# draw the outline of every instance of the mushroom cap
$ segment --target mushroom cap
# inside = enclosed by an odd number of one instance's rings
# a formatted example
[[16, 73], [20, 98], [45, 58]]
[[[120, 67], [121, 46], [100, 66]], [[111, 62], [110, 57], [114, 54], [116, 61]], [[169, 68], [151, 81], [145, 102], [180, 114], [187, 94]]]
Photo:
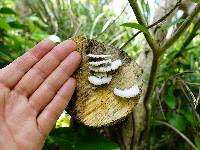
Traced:
[[[123, 89], [132, 87], [134, 85], [138, 85], [141, 91], [143, 85], [143, 81], [141, 80], [142, 70], [135, 62], [130, 59], [126, 53], [118, 49], [111, 46], [108, 46], [93, 39], [88, 39], [84, 37], [80, 36], [76, 36], [71, 39], [77, 44], [77, 50], [81, 53], [82, 57], [82, 61], [79, 69], [75, 72], [74, 76], [77, 81], [77, 86], [76, 91], [69, 105], [69, 112], [74, 119], [75, 120], [84, 124], [91, 127], [99, 127], [106, 126], [114, 124], [118, 122], [124, 118], [133, 111], [139, 100], [140, 95], [129, 99], [122, 98], [115, 95], [113, 91], [115, 87], [116, 88]], [[111, 55], [113, 60], [121, 59], [123, 65], [117, 70], [108, 73], [112, 76], [111, 83], [99, 86], [95, 86], [88, 81], [88, 77], [91, 76], [91, 73], [88, 62], [88, 54], [103, 55]]]

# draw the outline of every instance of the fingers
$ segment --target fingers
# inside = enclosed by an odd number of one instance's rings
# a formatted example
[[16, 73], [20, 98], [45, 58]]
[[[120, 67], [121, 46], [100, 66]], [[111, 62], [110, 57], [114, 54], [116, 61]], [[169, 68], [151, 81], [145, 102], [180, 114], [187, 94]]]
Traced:
[[62, 86], [62, 87], [58, 92], [54, 99], [49, 103], [37, 118], [38, 126], [40, 130], [44, 136], [48, 135], [51, 130], [54, 126], [56, 122], [56, 121], [59, 117], [63, 111], [66, 107], [68, 103], [72, 96], [75, 89], [75, 85], [76, 85], [75, 79], [71, 78]]
[[31, 67], [35, 64], [46, 54], [50, 51], [52, 50], [52, 48], [56, 45], [51, 40], [47, 39], [45, 40], [44, 40], [39, 43], [29, 51], [17, 59], [12, 63], [6, 67], [1, 70], [0, 78], [0, 82], [6, 86], [10, 88], [11, 88], [18, 83], [18, 82]]
[[42, 111], [46, 106], [46, 105], [50, 103], [50, 102], [64, 83], [68, 80], [73, 73], [78, 67], [80, 63], [81, 59], [81, 57], [79, 53], [75, 51], [74, 51], [63, 61], [41, 85], [32, 95], [29, 99], [29, 101], [38, 113]]
[[29, 96], [35, 91], [48, 76], [52, 71], [56, 69], [61, 62], [73, 51], [76, 49], [75, 43], [74, 42], [70, 40], [66, 40], [55, 47], [36, 64], [31, 68], [19, 82], [14, 89], [19, 93], [23, 95], [28, 97]]

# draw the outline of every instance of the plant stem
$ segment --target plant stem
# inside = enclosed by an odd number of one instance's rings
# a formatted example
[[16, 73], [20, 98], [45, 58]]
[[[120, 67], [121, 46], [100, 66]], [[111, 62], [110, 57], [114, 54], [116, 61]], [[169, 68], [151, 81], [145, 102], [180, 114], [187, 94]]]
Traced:
[[175, 43], [175, 41], [177, 41], [182, 34], [192, 22], [192, 21], [195, 17], [196, 16], [197, 16], [200, 10], [200, 1], [196, 6], [194, 10], [191, 14], [191, 16], [190, 14], [178, 29], [174, 35], [167, 41], [164, 43], [160, 51], [160, 55], [162, 55], [169, 47]]
[[151, 96], [153, 92], [154, 86], [155, 88], [155, 84], [158, 68], [158, 56], [154, 54], [153, 60], [152, 63], [150, 75], [148, 83], [147, 91], [144, 98], [144, 104], [146, 111], [146, 130], [144, 134], [145, 137], [143, 138], [147, 138], [150, 127], [151, 111], [152, 106], [151, 105], [152, 101]]
[[[129, 0], [130, 6], [131, 6], [134, 13], [136, 17], [139, 24], [146, 27], [146, 24], [148, 23], [146, 23], [144, 18], [141, 12], [137, 3], [137, 0]], [[143, 33], [147, 41], [153, 52], [153, 53], [157, 53], [158, 49], [158, 46], [155, 40], [149, 31], [147, 33]]]

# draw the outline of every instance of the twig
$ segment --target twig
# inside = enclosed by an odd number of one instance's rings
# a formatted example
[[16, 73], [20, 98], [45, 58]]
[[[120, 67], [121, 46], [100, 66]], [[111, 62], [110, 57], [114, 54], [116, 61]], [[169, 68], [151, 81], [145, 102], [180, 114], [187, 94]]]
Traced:
[[192, 86], [196, 86], [200, 87], [200, 83], [194, 83], [186, 81], [184, 82]]
[[155, 120], [155, 123], [159, 123], [164, 125], [172, 129], [184, 139], [190, 146], [196, 150], [198, 150], [198, 148], [193, 144], [191, 140], [182, 133], [177, 129], [173, 126], [166, 122], [157, 120], [156, 122]]
[[[166, 14], [158, 20], [145, 28], [149, 29], [159, 24], [160, 23], [161, 23], [172, 14], [175, 9], [176, 11], [176, 7], [177, 9], [180, 5], [182, 0], [179, 0], [173, 8]], [[141, 31], [139, 31], [131, 37], [120, 49], [124, 49], [130, 42], [131, 41], [138, 35], [143, 32]]]
[[166, 82], [164, 82], [160, 89], [157, 93], [157, 97], [160, 109], [164, 120], [166, 120], [166, 119], [162, 106], [161, 99], [160, 95], [161, 97], [161, 92], [162, 92], [165, 86]]
[[117, 20], [119, 19], [126, 9], [129, 3], [127, 3], [124, 7], [120, 14], [110, 23], [104, 31], [98, 34], [97, 33], [97, 37], [98, 37], [104, 33], [106, 30], [107, 32], [107, 29], [111, 27], [116, 21]]
[[159, 55], [165, 54], [164, 53], [170, 46], [174, 44], [175, 40], [176, 42], [182, 34], [192, 22], [195, 17], [196, 16], [197, 16], [200, 10], [200, 3], [198, 3], [195, 8], [193, 12], [192, 11], [191, 15], [189, 15], [179, 28], [177, 30], [173, 36], [167, 41], [164, 43], [160, 51]]
[[123, 50], [134, 38], [135, 40], [135, 37], [141, 33], [143, 32], [141, 31], [139, 31], [131, 37], [125, 44], [120, 47], [120, 50]]
[[171, 77], [178, 76], [182, 75], [195, 73], [195, 71], [183, 71], [185, 72], [177, 73], [175, 75], [169, 76]]

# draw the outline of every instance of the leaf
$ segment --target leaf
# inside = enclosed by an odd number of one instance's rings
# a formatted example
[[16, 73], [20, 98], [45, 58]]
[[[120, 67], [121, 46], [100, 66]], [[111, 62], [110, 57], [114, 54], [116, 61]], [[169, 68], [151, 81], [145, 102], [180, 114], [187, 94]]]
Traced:
[[148, 0], [146, 4], [145, 7], [146, 5], [146, 9], [148, 16], [150, 13], [150, 7], [148, 2]]
[[200, 2], [200, 0], [192, 0], [192, 2], [196, 3]]
[[194, 125], [198, 124], [198, 122], [195, 118], [195, 117], [192, 112], [193, 111], [189, 109], [191, 108], [187, 108], [185, 107], [184, 109], [180, 110], [181, 114], [185, 117], [187, 121], [191, 123], [192, 126], [196, 126]]
[[56, 128], [65, 127], [69, 127], [70, 126], [70, 122], [71, 116], [66, 113], [68, 112], [64, 111], [63, 112], [59, 118], [56, 123]]
[[148, 34], [148, 29], [145, 27], [139, 24], [135, 23], [128, 22], [121, 25], [122, 26], [129, 27], [137, 29], [147, 34]]
[[147, 1], [145, 5], [145, 9], [144, 12], [147, 23], [148, 22], [150, 15], [150, 7], [148, 1]]
[[164, 24], [160, 29], [161, 30], [166, 30], [172, 26], [177, 25], [175, 24], [181, 23], [185, 21], [185, 19], [180, 19], [182, 18], [175, 20], [175, 21]]
[[104, 25], [102, 28], [101, 32], [104, 32], [109, 26], [113, 21], [114, 19], [114, 17], [111, 17]]
[[196, 136], [195, 139], [195, 143], [198, 148], [199, 150], [200, 148], [200, 137], [198, 136]]
[[9, 22], [10, 27], [17, 29], [25, 29], [26, 27], [26, 25], [22, 24], [17, 21], [11, 21], [13, 22]]
[[0, 44], [0, 60], [3, 60], [7, 62], [11, 62], [12, 60], [12, 58], [9, 51], [7, 50], [10, 48], [4, 45]]
[[5, 14], [16, 14], [11, 8], [3, 7], [4, 8], [0, 8], [0, 13]]
[[184, 117], [178, 114], [173, 113], [169, 113], [167, 116], [168, 120], [169, 123], [180, 131], [185, 131], [186, 127], [186, 123], [187, 123]]
[[56, 144], [60, 146], [62, 150], [119, 150], [119, 148], [117, 144], [106, 139], [102, 136], [99, 134], [94, 131], [96, 130], [80, 127], [78, 128], [75, 129], [77, 130], [70, 128], [60, 128], [56, 129], [51, 133], [49, 137], [51, 140], [51, 142], [45, 142], [48, 143], [52, 143], [52, 141]]
[[169, 108], [174, 109], [176, 105], [176, 99], [173, 93], [174, 91], [174, 90], [173, 86], [170, 86], [167, 92], [167, 94], [165, 98], [165, 102]]
[[98, 15], [94, 21], [93, 26], [92, 24], [92, 28], [90, 32], [90, 37], [92, 40], [93, 36], [94, 33], [95, 29], [95, 28], [97, 24], [104, 15], [104, 13], [102, 13]]
[[0, 28], [5, 30], [9, 30], [10, 28], [10, 26], [5, 19], [6, 18], [0, 18]]

